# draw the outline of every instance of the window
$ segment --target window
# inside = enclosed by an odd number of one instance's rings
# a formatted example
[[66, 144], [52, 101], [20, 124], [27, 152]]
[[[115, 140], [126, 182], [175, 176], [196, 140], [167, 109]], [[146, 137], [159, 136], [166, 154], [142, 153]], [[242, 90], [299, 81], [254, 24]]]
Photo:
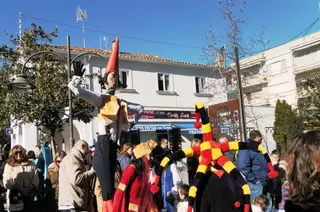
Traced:
[[165, 74], [158, 74], [158, 90], [161, 91], [170, 91], [170, 84], [169, 75]]
[[286, 71], [286, 61], [284, 60], [283, 60], [270, 64], [267, 65], [266, 68], [269, 75], [274, 75], [282, 73]]
[[119, 79], [121, 83], [127, 86], [126, 88], [129, 89], [133, 89], [133, 84], [132, 71], [130, 70], [123, 69], [119, 71]]
[[204, 92], [206, 85], [206, 79], [201, 77], [195, 77], [195, 83], [196, 89], [196, 93], [204, 93]]
[[129, 80], [127, 80], [129, 77], [129, 71], [125, 70], [121, 70], [119, 74], [120, 74], [119, 79], [122, 85], [124, 85], [124, 88], [127, 88], [128, 84], [127, 81]]

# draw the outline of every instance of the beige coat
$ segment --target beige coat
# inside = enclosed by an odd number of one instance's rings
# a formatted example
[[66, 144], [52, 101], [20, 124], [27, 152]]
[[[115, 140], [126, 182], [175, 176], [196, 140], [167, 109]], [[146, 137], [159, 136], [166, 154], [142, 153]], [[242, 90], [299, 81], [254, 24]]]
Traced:
[[59, 197], [58, 201], [59, 203], [59, 207], [73, 207], [77, 209], [87, 210], [88, 204], [89, 185], [90, 181], [94, 175], [94, 171], [92, 170], [86, 171], [86, 167], [85, 162], [81, 154], [77, 149], [73, 147], [70, 152], [62, 161], [60, 165], [59, 174]]
[[32, 161], [28, 161], [20, 164], [13, 164], [15, 165], [11, 166], [8, 164], [5, 165], [3, 176], [3, 183], [5, 188], [9, 190], [13, 189], [18, 189], [22, 192], [24, 196], [28, 196], [30, 191], [30, 185], [32, 185], [33, 184], [37, 189], [39, 185], [39, 180], [37, 172], [35, 165]]
[[48, 168], [48, 172], [47, 177], [50, 181], [55, 192], [55, 199], [58, 199], [58, 191], [59, 187], [58, 189], [59, 182], [58, 184], [59, 180], [59, 166], [54, 162], [50, 164]]

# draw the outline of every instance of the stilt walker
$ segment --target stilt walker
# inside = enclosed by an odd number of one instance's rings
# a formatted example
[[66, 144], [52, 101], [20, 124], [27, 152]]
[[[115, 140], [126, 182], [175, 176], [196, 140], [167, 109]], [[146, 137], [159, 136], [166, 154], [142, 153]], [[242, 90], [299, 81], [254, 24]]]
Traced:
[[[97, 94], [81, 88], [81, 78], [85, 71], [82, 63], [76, 62], [74, 65], [74, 76], [68, 86], [72, 90], [74, 94], [98, 108], [99, 134], [95, 147], [95, 151], [93, 159], [93, 167], [97, 175], [98, 180], [97, 182], [101, 189], [101, 195], [103, 200], [102, 204], [98, 202], [99, 211], [106, 212], [111, 212], [113, 207], [113, 197], [115, 190], [115, 184], [114, 180], [115, 172], [115, 167], [117, 155], [117, 143], [120, 138], [121, 131], [127, 131], [137, 123], [143, 113], [143, 106], [133, 103], [128, 102], [119, 98], [114, 95], [117, 88], [122, 86], [119, 80], [119, 38], [117, 37], [113, 44], [112, 50], [104, 75], [100, 80], [100, 84], [106, 88], [107, 92], [106, 94]], [[134, 120], [130, 125], [128, 121], [128, 112], [134, 113]]]

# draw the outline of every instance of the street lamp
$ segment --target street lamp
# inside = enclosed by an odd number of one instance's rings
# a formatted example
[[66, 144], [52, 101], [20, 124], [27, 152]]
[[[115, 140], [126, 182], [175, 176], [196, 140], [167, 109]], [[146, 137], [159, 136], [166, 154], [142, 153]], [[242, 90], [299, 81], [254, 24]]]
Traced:
[[313, 103], [306, 109], [309, 114], [312, 115], [316, 114], [319, 110], [319, 108]]
[[[35, 87], [35, 86], [32, 82], [32, 80], [29, 80], [29, 76], [23, 73], [26, 66], [27, 63], [33, 58], [41, 54], [49, 54], [53, 55], [57, 57], [67, 65], [68, 76], [68, 80], [71, 80], [71, 65], [79, 58], [86, 55], [93, 55], [101, 58], [104, 60], [106, 59], [102, 56], [96, 53], [89, 53], [91, 52], [82, 53], [76, 56], [71, 60], [70, 40], [70, 36], [67, 36], [67, 51], [66, 58], [55, 52], [51, 51], [43, 51], [37, 52], [28, 57], [24, 63], [22, 68], [21, 70], [21, 74], [16, 75], [13, 79], [11, 83], [9, 83], [9, 88], [13, 89], [16, 92], [21, 94], [30, 93]], [[74, 143], [73, 125], [72, 102], [72, 94], [70, 88], [68, 94], [69, 109], [69, 113], [70, 135], [70, 147], [71, 149]]]
[[16, 92], [20, 94], [22, 94], [30, 92], [34, 87], [35, 86], [28, 81], [28, 76], [24, 74], [18, 74], [20, 75], [16, 75], [13, 80], [9, 85], [11, 89], [12, 89]]

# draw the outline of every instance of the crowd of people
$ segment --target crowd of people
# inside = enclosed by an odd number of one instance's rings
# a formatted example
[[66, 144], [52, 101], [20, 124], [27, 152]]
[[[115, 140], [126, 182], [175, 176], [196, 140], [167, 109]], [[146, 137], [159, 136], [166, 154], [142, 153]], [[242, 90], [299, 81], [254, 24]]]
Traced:
[[[195, 128], [202, 128], [203, 138], [193, 140], [188, 148], [176, 150], [168, 149], [168, 139], [142, 141], [137, 146], [129, 143], [118, 146], [121, 133], [130, 131], [143, 114], [144, 106], [124, 100], [115, 96], [116, 88], [126, 88], [125, 81], [119, 82], [119, 37], [113, 43], [112, 51], [104, 73], [100, 80], [101, 87], [106, 90], [106, 94], [98, 94], [82, 88], [82, 77], [85, 72], [84, 63], [73, 62], [73, 77], [67, 86], [75, 95], [96, 107], [98, 111], [98, 137], [92, 149], [85, 140], [78, 140], [68, 153], [60, 151], [52, 158], [50, 148], [44, 144], [36, 147], [35, 152], [28, 151], [20, 145], [13, 146], [7, 159], [2, 158], [2, 179], [1, 190], [7, 194], [1, 198], [6, 203], [8, 211], [36, 212], [46, 211], [78, 212], [82, 211], [97, 212], [155, 212], [163, 211], [176, 212], [238, 212], [283, 211], [316, 212], [320, 211], [320, 131], [307, 132], [294, 139], [285, 155], [280, 155], [277, 150], [271, 152], [271, 158], [262, 144], [263, 135], [257, 130], [250, 131], [249, 140], [242, 142], [230, 141], [224, 137], [214, 138], [209, 117], [202, 103], [196, 103], [195, 118], [196, 116]], [[177, 162], [188, 158], [186, 163], [188, 179], [183, 181]], [[134, 114], [130, 123], [128, 113]], [[4, 211], [3, 204], [0, 204], [0, 212]], [[171, 138], [170, 142], [177, 142]]]
[[[16, 145], [11, 150], [4, 166], [2, 184], [7, 191], [6, 200], [9, 211], [103, 211], [103, 201], [99, 200], [99, 195], [95, 178], [96, 174], [91, 164], [94, 152], [84, 140], [79, 140], [69, 152], [58, 151], [50, 165], [45, 164], [41, 148], [37, 145], [35, 153], [31, 151], [27, 152], [22, 146]], [[319, 211], [320, 199], [320, 131], [310, 131], [293, 140], [284, 160], [279, 160], [281, 155], [277, 150], [272, 151], [271, 158], [274, 169], [278, 171], [279, 175], [276, 179], [268, 179], [268, 170], [265, 160], [262, 155], [251, 150], [241, 150], [231, 157], [249, 185], [251, 193], [251, 211]], [[135, 146], [129, 143], [122, 145], [118, 150], [114, 185], [113, 212], [136, 211], [146, 212], [155, 211], [188, 212], [188, 196], [198, 165], [194, 157], [190, 157], [187, 162], [189, 182], [183, 182], [180, 170], [177, 166], [176, 161], [172, 161], [162, 175], [158, 190], [153, 187], [156, 176], [157, 169], [166, 156], [173, 154], [166, 139], [156, 142], [151, 140]], [[219, 177], [209, 172], [207, 178], [198, 190], [198, 195], [192, 211], [243, 211], [243, 207], [237, 207], [231, 203], [244, 197], [240, 186], [236, 183], [226, 174]], [[251, 131], [249, 139], [245, 142], [261, 142], [262, 137], [259, 131]], [[190, 145], [201, 145], [201, 140], [195, 138]], [[224, 136], [218, 142], [229, 142]], [[4, 211], [3, 202], [0, 210]]]

